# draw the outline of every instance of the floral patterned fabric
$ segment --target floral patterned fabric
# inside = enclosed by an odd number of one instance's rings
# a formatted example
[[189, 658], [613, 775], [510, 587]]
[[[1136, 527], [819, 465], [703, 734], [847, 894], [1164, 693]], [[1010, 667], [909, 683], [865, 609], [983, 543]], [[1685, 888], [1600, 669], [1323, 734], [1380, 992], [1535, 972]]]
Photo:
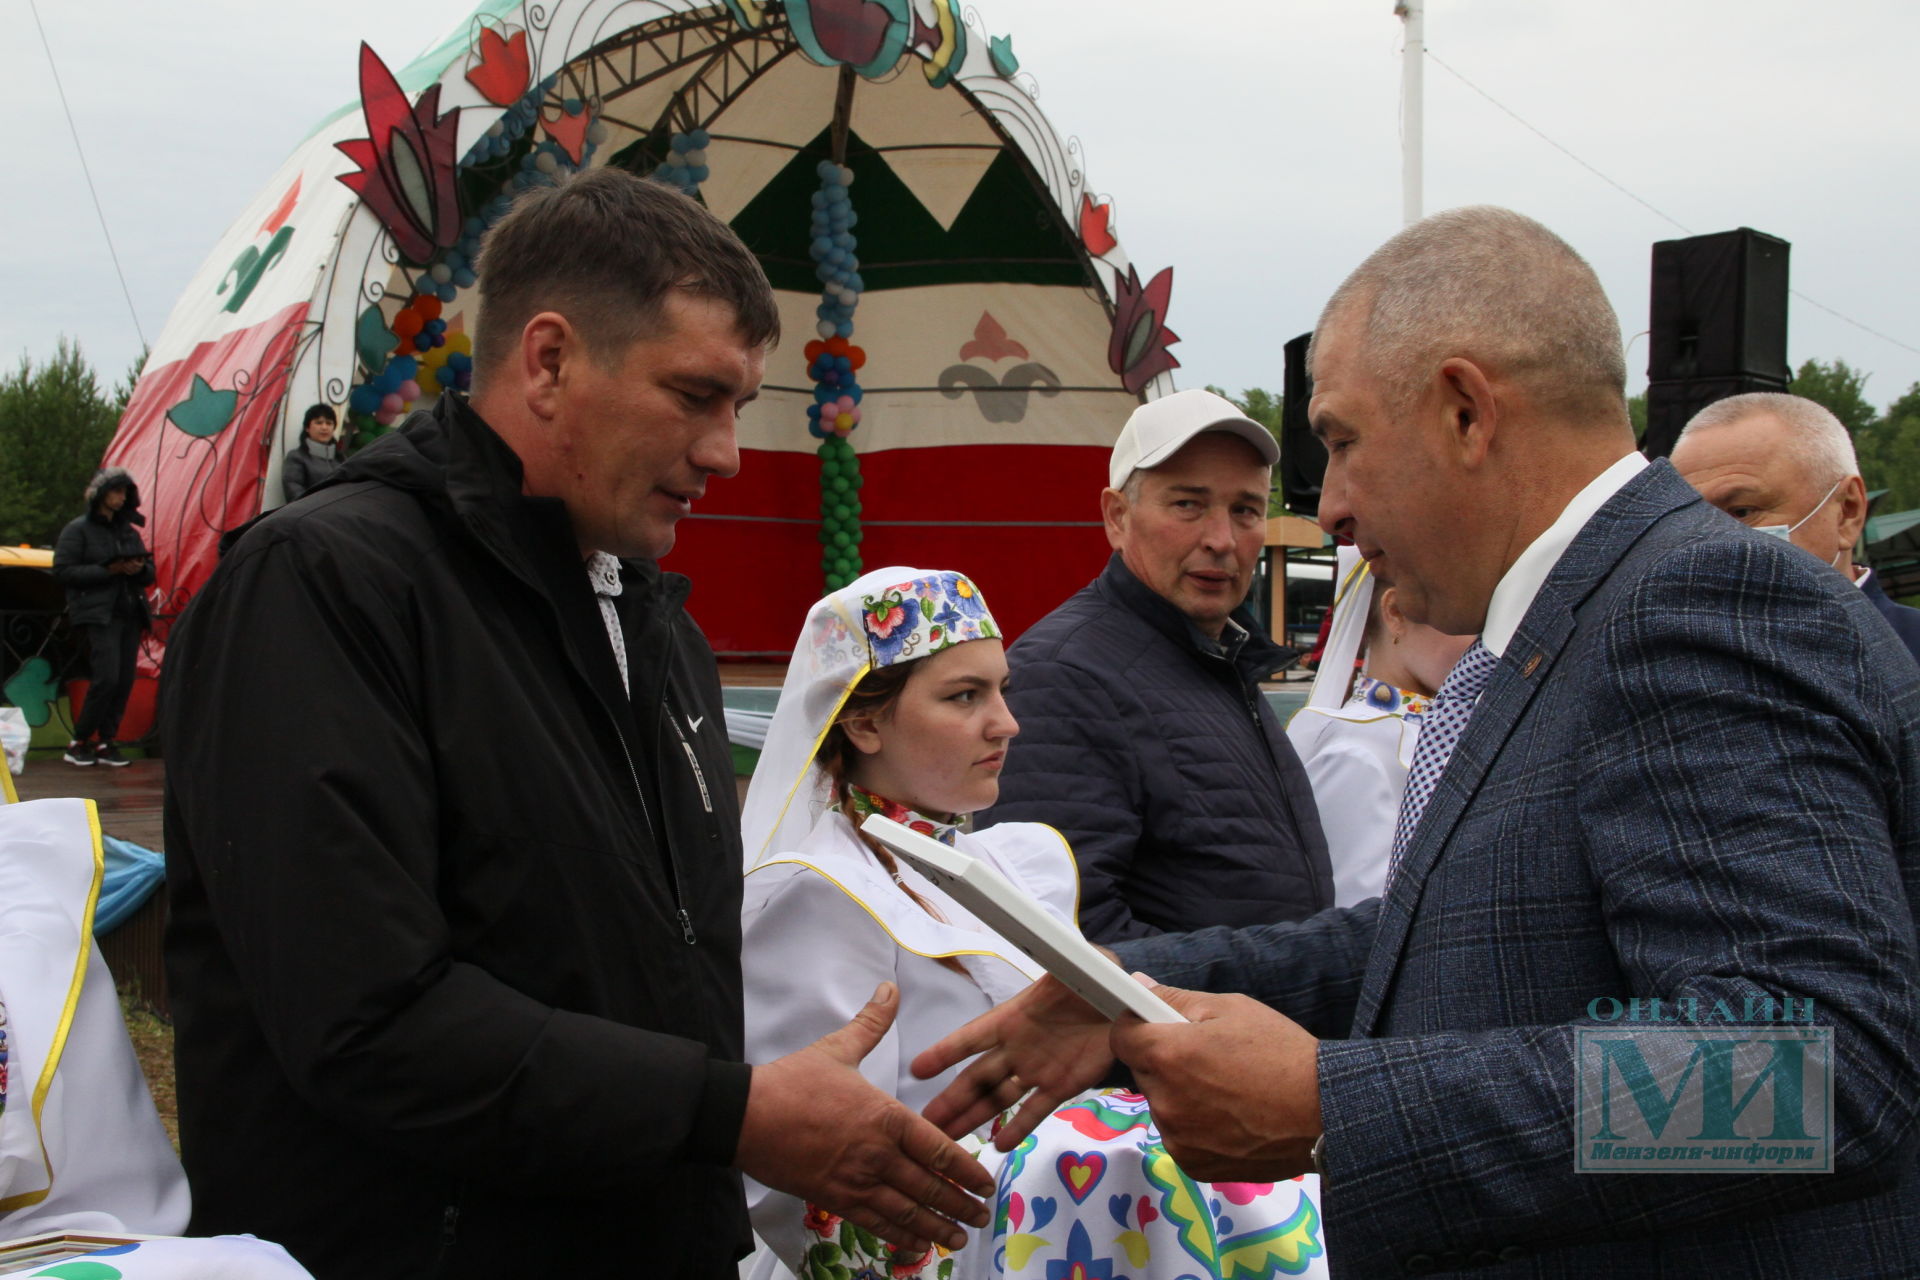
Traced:
[[876, 795], [849, 782], [846, 786], [848, 817], [857, 826], [865, 817], [877, 814], [951, 846], [955, 844], [959, 825], [952, 818], [936, 819], [921, 814], [903, 805]]
[[872, 648], [874, 666], [886, 666], [923, 657], [961, 642], [1001, 636], [972, 580], [952, 571], [940, 571], [887, 587], [861, 597], [861, 623]]
[[1417, 723], [1427, 714], [1432, 700], [1425, 696], [1406, 692], [1382, 681], [1362, 675], [1357, 677], [1348, 705], [1361, 707], [1399, 716], [1411, 723]]
[[801, 1275], [808, 1280], [875, 1280], [924, 1276], [937, 1280], [1271, 1280], [1277, 1277], [1324, 1277], [1328, 1274], [1316, 1176], [1275, 1183], [1198, 1183], [1187, 1176], [1166, 1153], [1144, 1097], [1122, 1090], [1088, 1094], [1062, 1107], [1002, 1160], [991, 1226], [957, 1254], [936, 1248], [928, 1257], [902, 1263], [885, 1244], [852, 1224], [811, 1206], [806, 1221], [810, 1241]]

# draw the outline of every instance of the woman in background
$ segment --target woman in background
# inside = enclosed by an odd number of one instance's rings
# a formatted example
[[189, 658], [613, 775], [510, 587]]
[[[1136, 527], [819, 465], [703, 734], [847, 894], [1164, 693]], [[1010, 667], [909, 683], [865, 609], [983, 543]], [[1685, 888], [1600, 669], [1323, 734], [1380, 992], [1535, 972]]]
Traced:
[[[876, 571], [816, 603], [801, 634], [742, 818], [748, 871], [743, 908], [747, 1047], [753, 1062], [773, 1060], [847, 1022], [883, 980], [900, 987], [898, 1020], [860, 1068], [866, 1077], [916, 1110], [940, 1092], [954, 1073], [917, 1081], [907, 1068], [916, 1053], [1039, 977], [1037, 965], [855, 825], [878, 812], [984, 860], [1065, 922], [1076, 919], [1078, 884], [1070, 848], [1050, 826], [1010, 822], [970, 833], [965, 818], [996, 799], [1000, 769], [1018, 727], [1004, 700], [1007, 666], [998, 628], [973, 582], [955, 572], [893, 568]], [[1073, 1100], [1004, 1158], [985, 1148], [986, 1130], [967, 1145], [990, 1163], [1002, 1159], [994, 1217], [959, 1254], [904, 1260], [851, 1223], [750, 1182], [748, 1202], [764, 1247], [749, 1274], [969, 1277], [1066, 1275], [1077, 1262], [1091, 1276], [1104, 1261], [1130, 1277], [1324, 1275], [1314, 1181], [1206, 1186], [1185, 1177], [1165, 1154], [1139, 1095], [1109, 1090]]]
[[[1306, 769], [1326, 837], [1334, 875], [1336, 906], [1349, 906], [1382, 893], [1397, 818], [1420, 727], [1431, 698], [1472, 641], [1471, 636], [1451, 636], [1408, 619], [1399, 609], [1393, 588], [1373, 582], [1367, 566], [1351, 548], [1340, 549], [1334, 619], [1309, 701], [1288, 723], [1287, 732]], [[1364, 666], [1355, 674], [1356, 654], [1364, 658]]]

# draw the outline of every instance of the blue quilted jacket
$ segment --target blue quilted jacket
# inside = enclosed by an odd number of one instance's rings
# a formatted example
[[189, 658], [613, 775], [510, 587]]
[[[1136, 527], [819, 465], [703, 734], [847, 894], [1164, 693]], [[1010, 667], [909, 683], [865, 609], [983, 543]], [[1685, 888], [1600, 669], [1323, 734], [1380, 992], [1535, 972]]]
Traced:
[[1303, 919], [1332, 903], [1332, 878], [1325, 842], [1304, 768], [1256, 685], [1288, 655], [1254, 632], [1231, 658], [1210, 651], [1205, 639], [1178, 609], [1141, 583], [1115, 555], [1100, 576], [1029, 630], [1010, 651], [1012, 708], [1023, 730], [1010, 749], [999, 801], [983, 821], [1044, 821], [1062, 831], [1076, 852], [1082, 882], [1080, 922], [1087, 936], [1101, 943], [1216, 925], [1250, 925]]

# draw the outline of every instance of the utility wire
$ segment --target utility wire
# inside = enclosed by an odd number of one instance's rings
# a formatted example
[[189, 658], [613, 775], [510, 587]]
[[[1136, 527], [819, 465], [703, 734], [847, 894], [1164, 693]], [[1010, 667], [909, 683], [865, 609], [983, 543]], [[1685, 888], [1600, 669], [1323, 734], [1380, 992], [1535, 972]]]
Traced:
[[[1509, 117], [1601, 180], [1690, 236], [1696, 234], [1693, 230], [1610, 177], [1526, 120], [1482, 89], [1435, 54], [1427, 47], [1424, 52], [1429, 59]], [[1814, 299], [1797, 289], [1789, 289], [1792, 296], [1860, 330], [1913, 354], [1920, 355], [1920, 349], [1860, 322]]]
[[109, 253], [143, 351], [149, 348], [133, 302], [84, 153], [77, 130], [37, 8], [34, 0], [27, 1], [34, 18], [75, 147]]

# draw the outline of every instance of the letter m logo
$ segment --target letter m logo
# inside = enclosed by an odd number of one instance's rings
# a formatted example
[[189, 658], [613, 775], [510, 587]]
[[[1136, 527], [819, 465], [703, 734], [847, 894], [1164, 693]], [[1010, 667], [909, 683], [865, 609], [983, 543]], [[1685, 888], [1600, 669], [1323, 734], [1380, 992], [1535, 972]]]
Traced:
[[[1805, 1172], [1831, 1169], [1832, 1053], [1830, 1027], [1620, 1027], [1576, 1027], [1576, 1164], [1588, 1172], [1672, 1172], [1734, 1169]], [[1618, 1159], [1619, 1147], [1646, 1155]]]

